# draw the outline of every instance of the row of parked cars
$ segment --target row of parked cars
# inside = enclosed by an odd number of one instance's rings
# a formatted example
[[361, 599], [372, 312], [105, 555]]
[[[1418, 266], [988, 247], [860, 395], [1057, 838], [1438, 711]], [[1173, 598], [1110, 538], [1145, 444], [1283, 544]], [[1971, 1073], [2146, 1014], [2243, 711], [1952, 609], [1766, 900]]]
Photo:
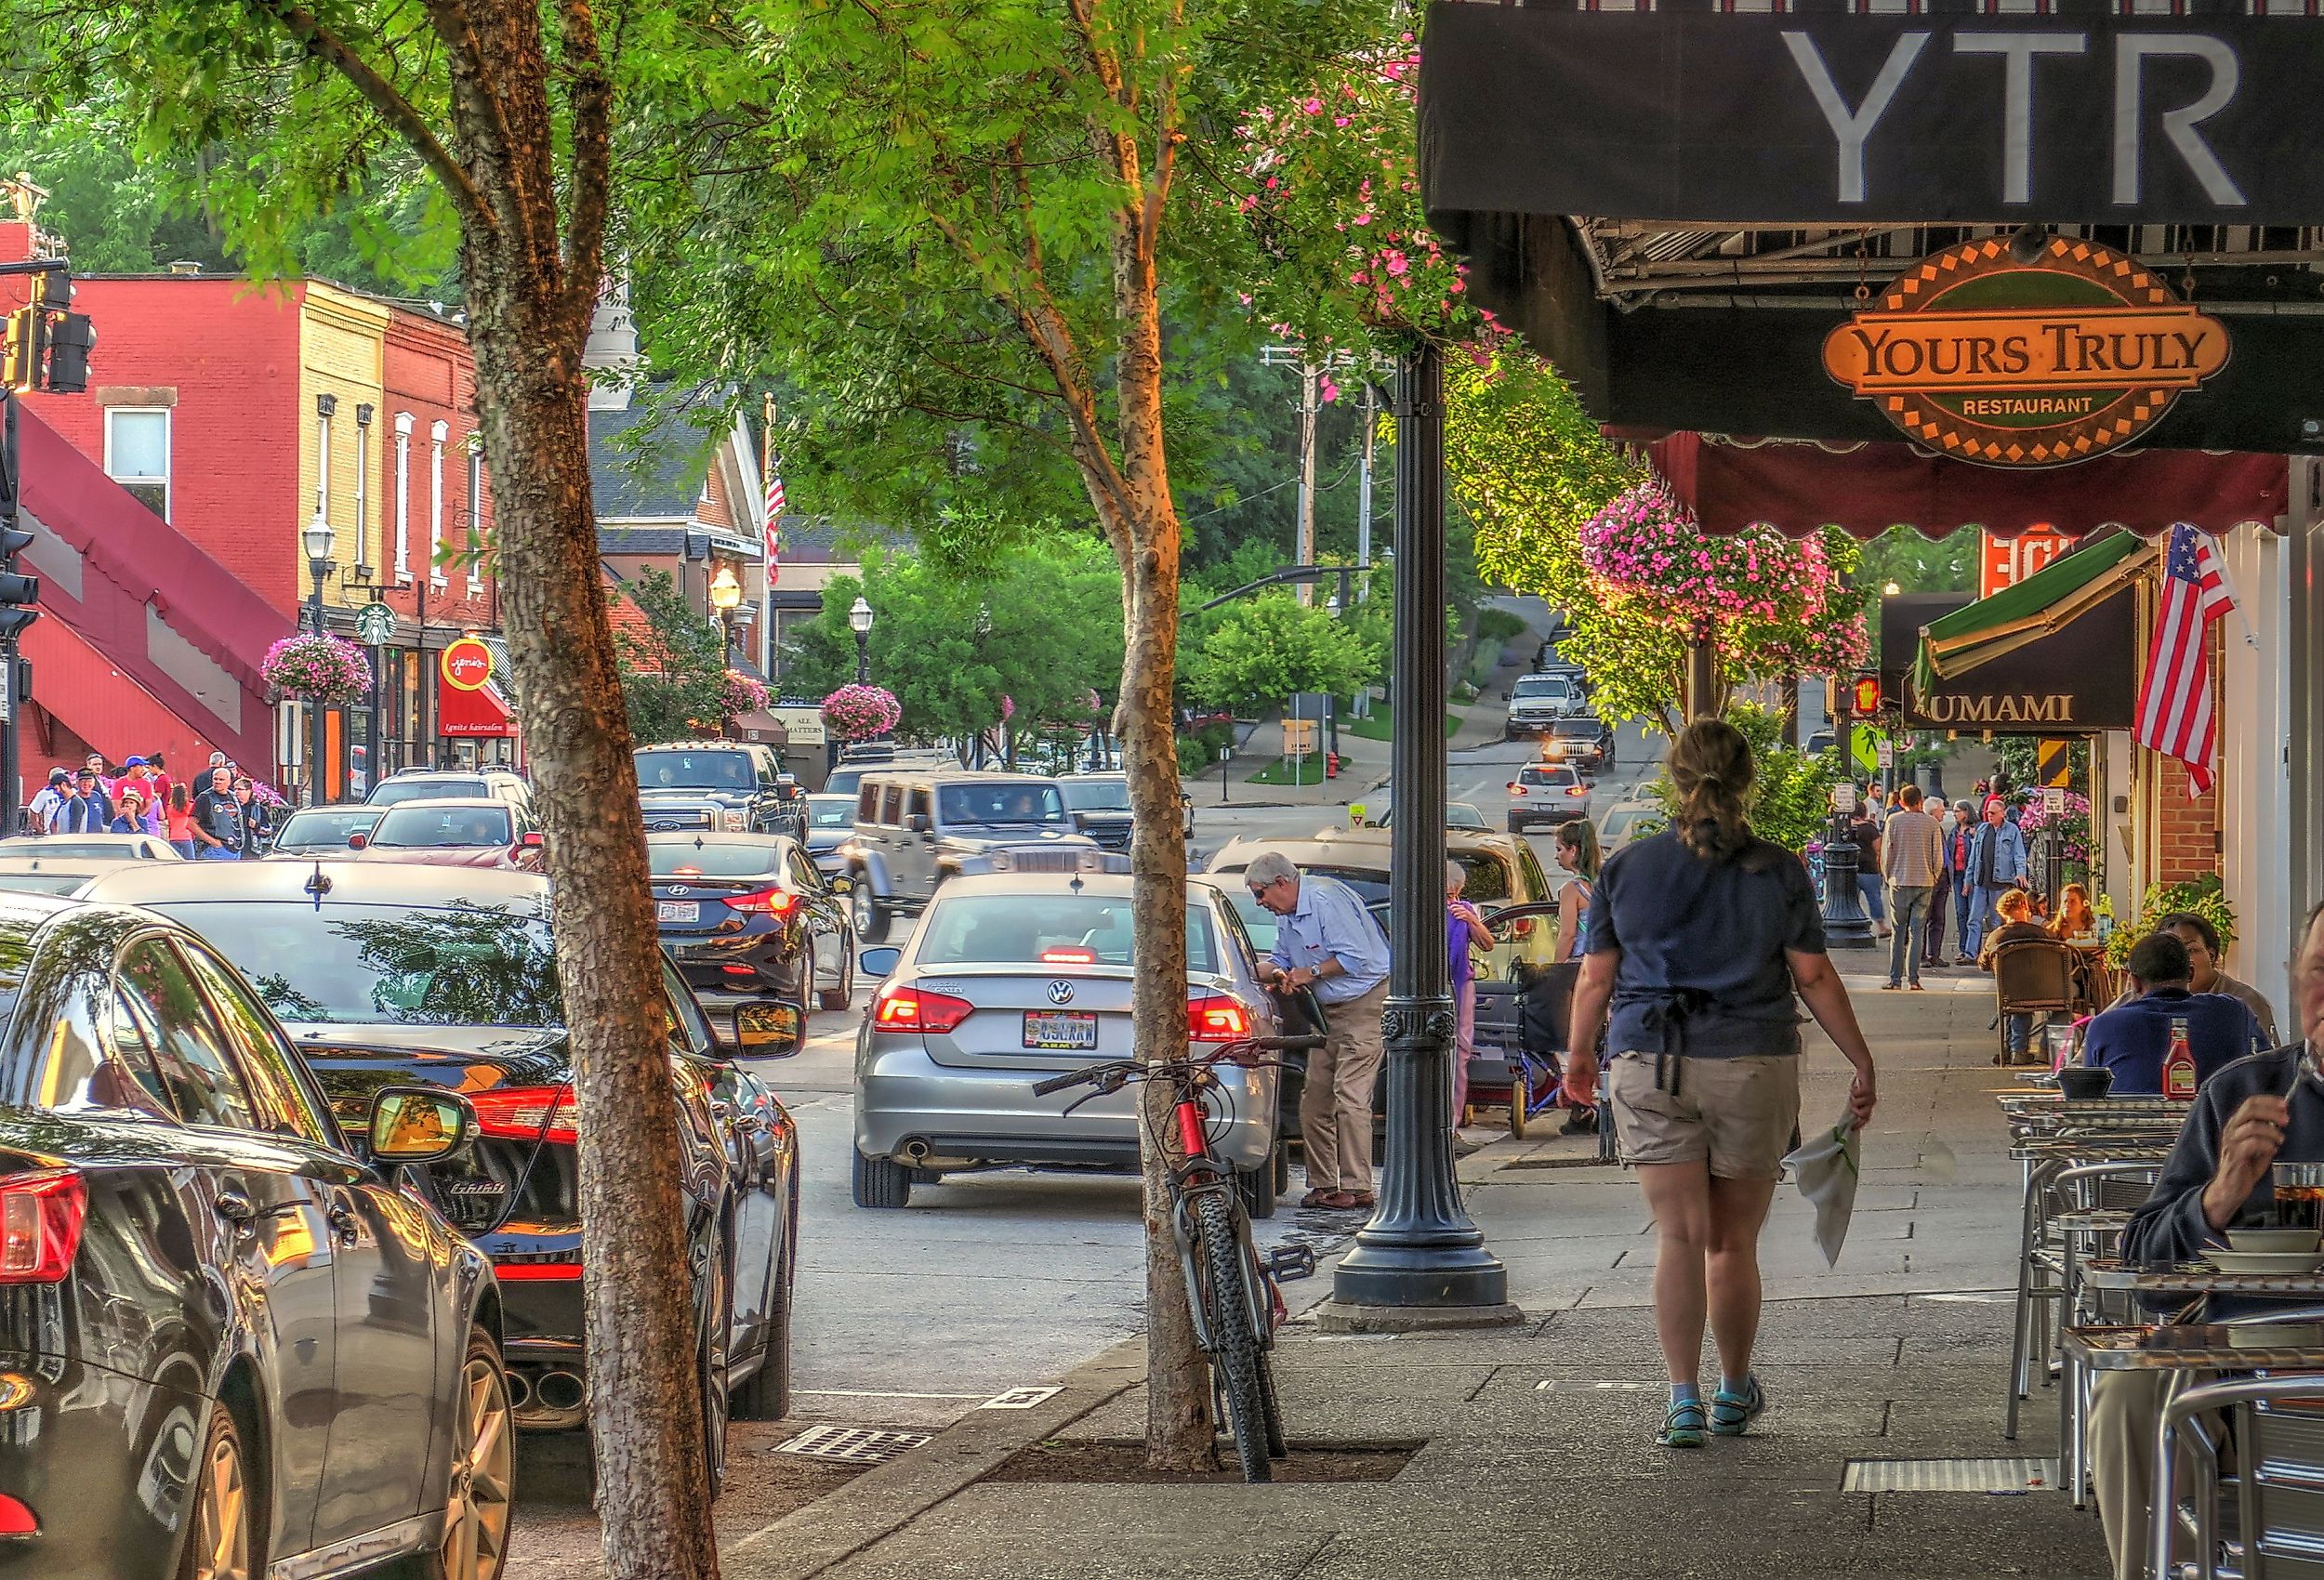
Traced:
[[[479, 1580], [498, 1573], [510, 1523], [510, 1433], [580, 1428], [587, 1406], [576, 1116], [546, 882], [510, 841], [505, 862], [444, 861], [383, 836], [408, 813], [466, 817], [483, 808], [529, 826], [521, 780], [488, 796], [435, 797], [399, 776], [373, 806], [300, 811], [270, 861], [219, 864], [42, 839], [38, 873], [0, 870], [0, 1312], [15, 1350], [0, 1397], [0, 1575], [337, 1574], [405, 1554], [428, 1576]], [[721, 1469], [727, 1419], [779, 1417], [787, 1410], [799, 1191], [797, 1129], [752, 1057], [794, 1053], [805, 1037], [805, 997], [841, 1003], [854, 969], [846, 920], [791, 837], [708, 829], [649, 836], [668, 955], [658, 984], [680, 1146], [706, 1455]], [[722, 989], [715, 1020], [693, 982]], [[705, 941], [699, 920], [741, 921]]]

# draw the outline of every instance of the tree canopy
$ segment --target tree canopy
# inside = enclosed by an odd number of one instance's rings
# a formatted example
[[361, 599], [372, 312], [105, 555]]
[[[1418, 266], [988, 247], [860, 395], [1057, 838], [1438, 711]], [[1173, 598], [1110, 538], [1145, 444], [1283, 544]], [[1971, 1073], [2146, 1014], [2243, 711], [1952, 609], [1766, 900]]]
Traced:
[[1304, 607], [1287, 594], [1269, 594], [1234, 604], [1209, 631], [1187, 668], [1186, 688], [1195, 701], [1231, 708], [1285, 702], [1295, 692], [1318, 691], [1342, 697], [1371, 682], [1380, 671], [1380, 651], [1353, 625], [1319, 606]]

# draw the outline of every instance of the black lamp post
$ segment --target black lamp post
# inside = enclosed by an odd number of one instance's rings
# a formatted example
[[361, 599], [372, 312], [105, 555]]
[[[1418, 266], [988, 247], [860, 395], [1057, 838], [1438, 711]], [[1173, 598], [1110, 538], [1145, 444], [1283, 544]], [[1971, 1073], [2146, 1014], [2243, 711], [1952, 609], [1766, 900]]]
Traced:
[[[721, 561], [707, 588], [706, 598], [719, 621], [721, 639], [721, 668], [732, 668], [734, 649], [733, 622], [743, 597], [743, 589], [732, 561]], [[733, 732], [731, 722], [721, 718], [720, 733], [722, 738]]]
[[[312, 580], [308, 615], [313, 634], [325, 635], [323, 592], [335, 542], [335, 531], [324, 515], [319, 509], [301, 534]], [[309, 729], [308, 804], [321, 805], [324, 744], [324, 708], [318, 700], [309, 699], [307, 705]]]
[[849, 614], [849, 624], [854, 635], [857, 652], [857, 683], [862, 686], [869, 684], [868, 637], [874, 622], [874, 612], [866, 599], [859, 595], [853, 602]]
[[1455, 1178], [1449, 1065], [1455, 1020], [1445, 933], [1446, 760], [1443, 730], [1446, 686], [1442, 613], [1445, 605], [1444, 403], [1441, 352], [1424, 342], [1399, 359], [1395, 383], [1396, 449], [1393, 765], [1398, 814], [1392, 822], [1391, 975], [1385, 1029], [1388, 1129], [1379, 1208], [1336, 1271], [1332, 1299], [1318, 1316], [1325, 1325], [1380, 1331], [1514, 1323], [1522, 1314], [1507, 1301], [1507, 1273], [1464, 1210]]

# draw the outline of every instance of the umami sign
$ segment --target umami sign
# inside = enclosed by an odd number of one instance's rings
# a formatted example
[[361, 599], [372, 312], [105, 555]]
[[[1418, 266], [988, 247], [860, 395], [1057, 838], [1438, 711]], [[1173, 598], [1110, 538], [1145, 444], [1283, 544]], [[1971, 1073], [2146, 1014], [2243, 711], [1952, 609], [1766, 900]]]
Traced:
[[2087, 241], [2053, 236], [2030, 266], [2016, 261], [2005, 238], [1967, 243], [1933, 257], [1892, 285], [1876, 309], [1859, 312], [1826, 338], [1825, 369], [1916, 441], [1959, 458], [1988, 466], [2039, 467], [2071, 463], [2123, 445], [2159, 420], [2178, 396], [2223, 369], [2230, 354], [2225, 324], [2175, 300], [2165, 284], [2134, 262]]

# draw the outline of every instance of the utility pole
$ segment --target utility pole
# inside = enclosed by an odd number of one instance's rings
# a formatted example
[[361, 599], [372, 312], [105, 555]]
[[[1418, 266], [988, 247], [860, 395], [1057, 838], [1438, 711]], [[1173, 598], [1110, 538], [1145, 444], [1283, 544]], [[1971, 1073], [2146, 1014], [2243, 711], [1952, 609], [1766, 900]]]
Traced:
[[[1378, 388], [1368, 377], [1363, 381], [1361, 414], [1363, 437], [1359, 472], [1358, 501], [1357, 570], [1368, 570], [1371, 564], [1372, 545], [1373, 475], [1378, 408]], [[1367, 579], [1357, 588], [1356, 597], [1359, 602], [1369, 595]]]
[[[1321, 370], [1313, 362], [1301, 362], [1301, 394], [1300, 437], [1300, 471], [1297, 538], [1293, 562], [1303, 565], [1314, 563], [1315, 472], [1315, 441]], [[1313, 584], [1301, 583], [1297, 586], [1297, 596], [1302, 606], [1313, 606]]]

